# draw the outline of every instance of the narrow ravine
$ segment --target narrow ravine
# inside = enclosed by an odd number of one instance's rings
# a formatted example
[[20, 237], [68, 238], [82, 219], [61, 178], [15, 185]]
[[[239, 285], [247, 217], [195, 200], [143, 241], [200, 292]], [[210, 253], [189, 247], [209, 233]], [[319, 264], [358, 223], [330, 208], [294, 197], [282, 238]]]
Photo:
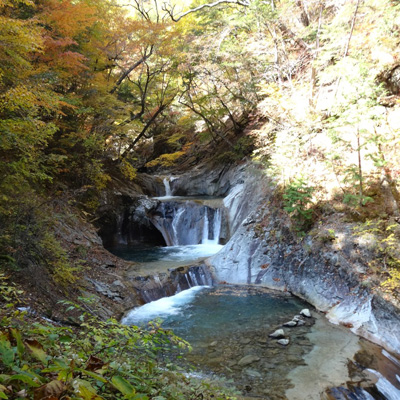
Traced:
[[[246, 397], [254, 398], [298, 400], [305, 399], [398, 399], [400, 391], [400, 364], [397, 357], [353, 334], [347, 327], [331, 325], [322, 313], [312, 309], [312, 318], [301, 317], [293, 326], [283, 326], [298, 316], [301, 310], [311, 308], [309, 304], [284, 291], [277, 292], [254, 284], [250, 275], [249, 285], [225, 285], [237, 280], [235, 264], [220, 255], [230, 253], [239, 255], [239, 266], [246, 255], [250, 266], [252, 254], [248, 255], [246, 246], [240, 251], [240, 243], [229, 241], [229, 233], [253, 224], [256, 217], [249, 216], [243, 201], [244, 184], [240, 184], [231, 187], [226, 196], [174, 196], [174, 186], [179, 187], [179, 177], [163, 179], [165, 195], [149, 199], [145, 212], [138, 207], [123, 217], [124, 230], [118, 230], [113, 245], [108, 249], [118, 256], [137, 263], [131, 278], [150, 282], [142, 294], [145, 305], [128, 312], [123, 319], [124, 324], [144, 325], [151, 320], [161, 318], [164, 326], [191, 343], [194, 349], [180, 365], [189, 371], [192, 364], [204, 375], [227, 379]], [[149, 233], [157, 231], [155, 244], [137, 234], [139, 225], [147, 226]], [[284, 329], [283, 336], [289, 343], [281, 342], [269, 335], [278, 329]], [[215, 255], [211, 260], [216, 273], [208, 269], [208, 257]], [[165, 284], [167, 275], [175, 279], [176, 285]], [[244, 246], [249, 239], [248, 234], [243, 241]], [[221, 286], [221, 270], [225, 281]], [[234, 275], [229, 275], [229, 267]], [[174, 278], [178, 271], [179, 279]]]

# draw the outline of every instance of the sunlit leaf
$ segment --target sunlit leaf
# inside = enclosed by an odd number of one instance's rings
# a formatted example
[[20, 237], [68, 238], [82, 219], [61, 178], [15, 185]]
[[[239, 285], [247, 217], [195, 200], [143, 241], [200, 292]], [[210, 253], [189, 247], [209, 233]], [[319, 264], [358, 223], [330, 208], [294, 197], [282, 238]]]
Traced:
[[27, 375], [23, 374], [15, 374], [17, 375], [12, 375], [9, 380], [9, 381], [13, 381], [15, 380], [20, 381], [26, 383], [32, 387], [39, 387], [40, 385], [38, 382], [31, 377]]
[[124, 395], [132, 395], [136, 393], [135, 389], [127, 380], [120, 376], [114, 376], [112, 379], [112, 383], [116, 389], [117, 389]]
[[44, 364], [46, 364], [47, 363], [46, 354], [44, 350], [43, 351], [43, 347], [37, 340], [33, 339], [26, 339], [25, 342], [26, 345], [32, 353], [35, 358], [36, 358]]

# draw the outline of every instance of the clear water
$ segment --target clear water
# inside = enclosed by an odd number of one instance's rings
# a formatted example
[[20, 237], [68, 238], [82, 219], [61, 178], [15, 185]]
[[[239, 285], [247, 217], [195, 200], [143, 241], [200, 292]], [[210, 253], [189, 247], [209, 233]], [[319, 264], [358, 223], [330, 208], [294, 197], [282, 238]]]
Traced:
[[[246, 398], [257, 398], [273, 400], [319, 400], [328, 387], [341, 387], [346, 381], [351, 386], [358, 388], [361, 375], [365, 373], [364, 367], [372, 366], [385, 374], [386, 378], [378, 372], [372, 371], [379, 378], [378, 387], [385, 396], [378, 399], [397, 399], [398, 390], [396, 382], [399, 371], [396, 358], [392, 363], [381, 351], [379, 347], [358, 338], [346, 328], [329, 324], [325, 318], [312, 310], [313, 315], [317, 319], [306, 319], [306, 326], [291, 328], [284, 328], [291, 344], [284, 348], [268, 335], [307, 306], [307, 304], [298, 299], [285, 294], [254, 286], [221, 286], [213, 287], [197, 286], [173, 296], [155, 301], [130, 311], [123, 320], [124, 324], [144, 325], [151, 320], [161, 318], [163, 328], [173, 329], [174, 333], [188, 341], [193, 346], [193, 351], [180, 361], [185, 370], [189, 370], [192, 365], [204, 375], [227, 378]], [[359, 389], [359, 396], [352, 392], [351, 399], [366, 399], [369, 394], [363, 389]], [[363, 367], [359, 370], [356, 364], [352, 364], [352, 376], [349, 375], [348, 365], [353, 358]], [[249, 364], [243, 363], [243, 358], [250, 355], [257, 358]], [[386, 367], [377, 367], [379, 362]]]
[[[311, 350], [312, 346], [305, 336], [310, 330], [312, 322], [307, 320], [307, 326], [299, 327], [291, 333], [292, 340], [297, 337], [298, 341], [288, 348], [284, 348], [267, 335], [272, 332], [290, 319], [306, 306], [302, 301], [288, 295], [250, 286], [229, 286], [207, 287], [195, 287], [171, 297], [158, 300], [131, 311], [122, 321], [126, 324], [141, 325], [159, 317], [163, 320], [162, 324], [163, 328], [173, 329], [174, 333], [190, 342], [194, 350], [187, 355], [185, 362], [194, 365], [204, 373], [232, 379], [239, 390], [252, 396], [264, 396], [267, 389], [271, 399], [285, 398], [284, 393], [290, 382], [286, 377], [290, 369], [302, 364], [302, 357]], [[248, 365], [242, 365], [239, 360], [248, 355], [255, 355], [260, 359]]]
[[194, 345], [205, 340], [213, 339], [220, 334], [225, 335], [230, 332], [245, 332], [261, 328], [269, 328], [275, 324], [285, 322], [305, 308], [305, 304], [296, 298], [282, 294], [251, 287], [237, 286], [220, 286], [216, 287], [198, 286], [179, 293], [177, 295], [152, 302], [132, 311], [127, 316], [123, 322], [127, 324], [141, 324], [158, 317], [163, 319], [163, 327], [172, 328], [177, 335], [189, 341]]

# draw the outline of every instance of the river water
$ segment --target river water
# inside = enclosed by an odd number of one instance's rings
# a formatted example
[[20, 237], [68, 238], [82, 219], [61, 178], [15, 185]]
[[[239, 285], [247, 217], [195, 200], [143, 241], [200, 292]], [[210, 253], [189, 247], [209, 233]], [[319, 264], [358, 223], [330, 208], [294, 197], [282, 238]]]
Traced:
[[[308, 305], [300, 300], [287, 294], [252, 286], [231, 286], [224, 285], [215, 287], [198, 286], [173, 296], [155, 301], [133, 310], [126, 315], [122, 322], [126, 324], [144, 325], [151, 320], [161, 318], [163, 327], [174, 331], [178, 335], [191, 343], [193, 351], [186, 356], [183, 366], [193, 365], [204, 375], [213, 377], [218, 376], [232, 381], [232, 385], [248, 398], [303, 400], [321, 399], [328, 387], [342, 387], [348, 382], [352, 382], [353, 386], [361, 386], [358, 395], [353, 393], [351, 399], [398, 399], [396, 390], [396, 367], [390, 371], [389, 365], [395, 365], [383, 355], [379, 348], [355, 336], [346, 328], [332, 325], [318, 312], [312, 311], [313, 318], [303, 318], [306, 325], [289, 328], [284, 327], [286, 337], [290, 340], [289, 346], [283, 346], [268, 336]], [[384, 378], [390, 391], [388, 397], [372, 397], [373, 389], [368, 388], [378, 377], [372, 373], [364, 373], [361, 369], [371, 367], [379, 360], [385, 363], [385, 374], [391, 379]], [[358, 360], [364, 363], [363, 368], [358, 369], [353, 361], [358, 355]]]

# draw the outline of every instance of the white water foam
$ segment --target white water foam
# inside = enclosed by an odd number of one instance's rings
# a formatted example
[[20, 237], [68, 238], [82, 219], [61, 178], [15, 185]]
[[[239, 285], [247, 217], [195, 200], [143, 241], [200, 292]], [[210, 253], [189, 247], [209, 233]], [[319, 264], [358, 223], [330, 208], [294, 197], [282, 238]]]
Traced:
[[172, 177], [168, 178], [164, 178], [163, 181], [165, 189], [165, 196], [172, 196], [172, 190], [171, 192], [170, 182], [172, 179]]
[[206, 207], [205, 212], [205, 214], [203, 220], [203, 225], [202, 242], [200, 243], [204, 244], [206, 244], [208, 243], [209, 225], [208, 209]]
[[209, 286], [196, 286], [186, 290], [185, 290], [173, 296], [159, 299], [132, 310], [122, 319], [121, 324], [130, 325], [148, 321], [158, 318], [164, 318], [170, 315], [175, 315], [182, 312], [185, 305], [189, 304], [195, 297], [197, 293], [205, 288], [209, 288]]

